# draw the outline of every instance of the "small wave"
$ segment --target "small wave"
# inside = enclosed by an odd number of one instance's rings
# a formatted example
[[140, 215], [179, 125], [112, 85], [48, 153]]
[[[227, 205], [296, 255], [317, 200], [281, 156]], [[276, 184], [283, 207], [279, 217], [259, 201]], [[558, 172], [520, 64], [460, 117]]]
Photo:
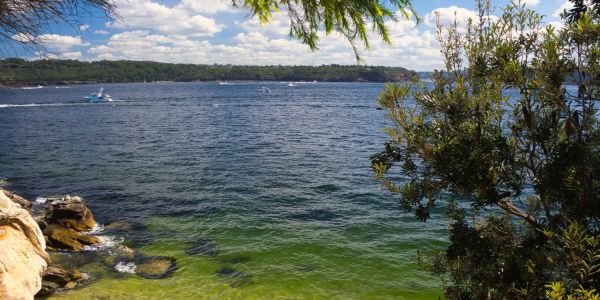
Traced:
[[[103, 103], [99, 103], [79, 102], [75, 102], [71, 103], [41, 103], [19, 104], [0, 104], [0, 109], [7, 108], [21, 108], [42, 107], [56, 107], [75, 106], [92, 105], [96, 105], [105, 104]], [[117, 100], [114, 100], [109, 102], [105, 102], [106, 104], [110, 104], [114, 102], [125, 102], [127, 101], [115, 99]]]
[[37, 204], [45, 204], [48, 199], [49, 198], [43, 197], [39, 197], [35, 198], [34, 202]]
[[0, 109], [3, 108], [16, 108], [37, 107], [53, 107], [62, 106], [77, 105], [81, 105], [78, 103], [46, 103], [42, 104], [32, 103], [30, 104], [0, 104]]
[[104, 231], [104, 226], [99, 224], [97, 224], [86, 234], [96, 234], [100, 233]]
[[333, 192], [341, 190], [341, 187], [338, 186], [334, 184], [321, 184], [323, 185], [319, 185], [312, 188], [315, 190], [317, 190], [327, 192]]
[[133, 262], [120, 262], [115, 265], [114, 269], [120, 273], [135, 274], [137, 267]]
[[[84, 246], [84, 250], [87, 251], [97, 251], [115, 248], [117, 246], [123, 243], [124, 239], [122, 237], [110, 236], [96, 236], [100, 241], [100, 243], [96, 245], [90, 246]], [[90, 233], [85, 233], [88, 234]]]
[[82, 280], [87, 281], [85, 280], [90, 280], [91, 278], [90, 274], [88, 273], [83, 272], [81, 273], [82, 279]]

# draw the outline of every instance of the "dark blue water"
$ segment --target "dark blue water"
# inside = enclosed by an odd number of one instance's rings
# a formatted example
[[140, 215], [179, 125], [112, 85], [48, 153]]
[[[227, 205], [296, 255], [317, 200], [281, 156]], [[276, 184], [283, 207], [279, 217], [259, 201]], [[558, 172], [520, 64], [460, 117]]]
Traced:
[[[439, 292], [438, 281], [417, 268], [412, 258], [417, 249], [427, 249], [445, 244], [445, 226], [442, 220], [429, 222], [426, 226], [396, 208], [396, 199], [381, 189], [371, 176], [369, 156], [381, 150], [386, 139], [381, 129], [389, 125], [374, 101], [384, 84], [328, 83], [299, 84], [292, 88], [283, 83], [243, 83], [228, 85], [212, 83], [104, 84], [115, 101], [110, 103], [86, 103], [83, 97], [101, 86], [81, 85], [65, 89], [50, 87], [34, 90], [0, 89], [0, 177], [6, 178], [6, 188], [32, 198], [58, 194], [77, 194], [85, 199], [99, 222], [126, 220], [143, 223], [154, 236], [139, 247], [150, 252], [166, 251], [180, 259], [180, 268], [164, 291], [175, 293], [185, 286], [189, 293], [190, 277], [202, 277], [208, 286], [191, 288], [202, 293], [235, 297], [273, 297], [278, 295], [303, 296], [305, 291], [318, 298], [336, 296], [429, 297]], [[253, 276], [253, 284], [243, 287], [224, 286], [232, 293], [219, 289], [222, 279], [194, 268], [218, 268], [217, 258], [190, 258], [184, 254], [185, 246], [200, 237], [214, 240], [221, 254], [246, 254], [251, 260], [240, 267]], [[117, 281], [104, 284], [102, 280], [72, 295], [78, 297], [93, 292], [118, 297], [117, 289], [109, 292], [106, 286], [120, 286]], [[125, 280], [119, 290], [124, 291], [137, 283]], [[141, 291], [139, 296], [158, 295], [158, 290]], [[290, 271], [284, 266], [301, 264], [307, 267]], [[270, 87], [273, 93], [263, 93], [256, 89], [263, 86]], [[179, 297], [194, 297], [194, 292]]]

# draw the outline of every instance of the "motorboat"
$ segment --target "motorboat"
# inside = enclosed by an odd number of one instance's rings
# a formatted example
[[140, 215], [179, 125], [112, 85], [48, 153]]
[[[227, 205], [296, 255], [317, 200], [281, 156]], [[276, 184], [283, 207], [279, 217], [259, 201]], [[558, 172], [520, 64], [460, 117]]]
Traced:
[[110, 95], [106, 94], [103, 93], [103, 88], [101, 88], [96, 92], [92, 93], [88, 96], [87, 96], [83, 98], [90, 100], [88, 101], [93, 103], [96, 102], [108, 102], [113, 101]]
[[290, 87], [292, 87], [297, 86], [291, 82], [289, 82], [288, 85]]
[[264, 93], [271, 93], [271, 89], [267, 87], [262, 87], [258, 89], [260, 91]]

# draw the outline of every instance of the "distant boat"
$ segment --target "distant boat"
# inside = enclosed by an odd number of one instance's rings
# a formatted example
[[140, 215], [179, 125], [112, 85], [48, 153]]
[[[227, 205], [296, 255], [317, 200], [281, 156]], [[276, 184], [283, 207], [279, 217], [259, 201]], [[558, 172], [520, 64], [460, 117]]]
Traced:
[[260, 91], [264, 93], [271, 93], [271, 89], [267, 87], [262, 87], [258, 89]]
[[41, 89], [44, 87], [40, 85], [36, 85], [38, 86], [28, 87], [23, 87], [20, 89], [27, 90]]
[[55, 89], [68, 89], [72, 87], [69, 86], [55, 86]]
[[297, 86], [291, 82], [289, 82], [288, 85], [290, 87], [292, 87]]
[[230, 85], [230, 83], [226, 81], [219, 81], [219, 83], [218, 81], [219, 85]]
[[98, 92], [91, 93], [89, 96], [84, 97], [84, 98], [90, 100], [88, 101], [92, 103], [99, 102], [108, 102], [113, 101], [110, 95], [106, 94], [103, 94], [103, 88], [100, 88]]

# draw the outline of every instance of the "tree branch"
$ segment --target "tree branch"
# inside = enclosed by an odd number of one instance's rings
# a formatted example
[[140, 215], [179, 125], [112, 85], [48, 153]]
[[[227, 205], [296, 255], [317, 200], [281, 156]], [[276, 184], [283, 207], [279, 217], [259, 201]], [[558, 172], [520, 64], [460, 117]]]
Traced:
[[498, 201], [497, 204], [502, 209], [510, 214], [521, 218], [530, 224], [530, 225], [539, 230], [543, 230], [544, 229], [541, 224], [537, 222], [537, 221], [534, 217], [520, 209], [516, 207], [511, 203], [509, 202], [508, 197], [504, 197], [504, 198]]

